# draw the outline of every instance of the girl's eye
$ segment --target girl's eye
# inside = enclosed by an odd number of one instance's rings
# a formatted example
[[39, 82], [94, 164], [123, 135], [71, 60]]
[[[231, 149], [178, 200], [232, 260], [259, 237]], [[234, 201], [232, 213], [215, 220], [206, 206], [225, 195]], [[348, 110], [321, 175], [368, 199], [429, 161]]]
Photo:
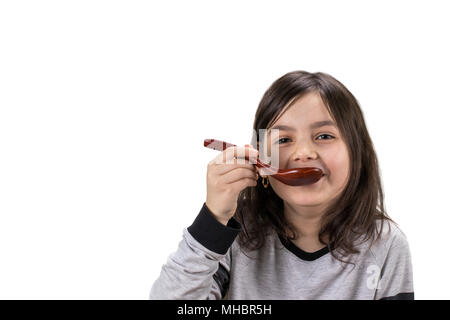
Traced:
[[[322, 139], [318, 139], [321, 140], [329, 140], [333, 138], [334, 138], [334, 137], [328, 134], [322, 134], [317, 137], [317, 138], [324, 137], [328, 137], [330, 138]], [[288, 138], [281, 138], [275, 142], [277, 143], [275, 144], [283, 144], [285, 140], [291, 140]]]
[[[333, 136], [326, 134], [322, 134], [318, 136], [318, 138], [324, 136], [330, 137], [333, 138]], [[324, 139], [320, 139], [318, 140], [322, 140]], [[326, 139], [324, 140], [328, 140], [330, 139]]]
[[290, 139], [288, 138], [282, 138], [277, 141], [278, 144], [282, 144], [282, 142], [280, 142], [286, 139]]

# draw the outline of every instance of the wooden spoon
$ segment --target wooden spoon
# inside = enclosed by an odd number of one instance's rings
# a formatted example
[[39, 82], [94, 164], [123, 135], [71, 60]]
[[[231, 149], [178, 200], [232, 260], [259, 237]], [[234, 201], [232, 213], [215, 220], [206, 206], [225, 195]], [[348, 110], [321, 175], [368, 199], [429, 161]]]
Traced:
[[[276, 179], [287, 185], [294, 186], [301, 186], [305, 185], [312, 184], [318, 181], [325, 175], [320, 168], [310, 167], [299, 168], [285, 169], [278, 169], [271, 166], [262, 162], [257, 158], [256, 166], [260, 168], [264, 168], [265, 172], [264, 173], [272, 176]], [[236, 146], [237, 145], [214, 139], [204, 139], [204, 147], [210, 148], [215, 150], [222, 151], [230, 147]]]

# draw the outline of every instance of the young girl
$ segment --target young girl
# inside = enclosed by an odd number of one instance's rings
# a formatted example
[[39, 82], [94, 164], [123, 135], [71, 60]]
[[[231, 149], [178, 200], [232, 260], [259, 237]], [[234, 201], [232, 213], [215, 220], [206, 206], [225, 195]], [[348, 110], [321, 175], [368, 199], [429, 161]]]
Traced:
[[[255, 116], [252, 146], [227, 148], [208, 164], [206, 201], [192, 225], [186, 229], [177, 251], [171, 255], [151, 289], [150, 299], [414, 299], [411, 257], [406, 236], [385, 213], [382, 187], [376, 155], [357, 101], [345, 86], [328, 74], [297, 71], [288, 73], [273, 83], [263, 96]], [[301, 186], [290, 186], [282, 183], [253, 165], [263, 144], [269, 154], [277, 147], [279, 168], [317, 167], [325, 173], [317, 183]], [[259, 129], [268, 129], [264, 137], [260, 136]], [[241, 154], [246, 154], [244, 162], [236, 160]]]

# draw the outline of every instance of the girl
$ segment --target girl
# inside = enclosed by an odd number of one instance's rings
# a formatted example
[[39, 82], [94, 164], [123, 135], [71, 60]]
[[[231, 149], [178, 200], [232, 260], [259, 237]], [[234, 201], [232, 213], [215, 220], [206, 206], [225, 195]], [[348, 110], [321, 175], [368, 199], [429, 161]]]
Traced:
[[[255, 116], [252, 146], [227, 148], [208, 164], [206, 201], [192, 225], [186, 229], [177, 251], [171, 255], [151, 289], [150, 299], [414, 299], [411, 258], [408, 243], [404, 234], [387, 215], [384, 208], [383, 193], [376, 155], [358, 102], [345, 86], [328, 74], [297, 71], [288, 73], [273, 83], [263, 96]], [[322, 169], [324, 175], [317, 183], [301, 186], [285, 185], [253, 165], [261, 147], [270, 152], [277, 150], [280, 168], [316, 167]], [[245, 163], [233, 161], [245, 153]], [[260, 129], [266, 129], [264, 136], [259, 135]]]

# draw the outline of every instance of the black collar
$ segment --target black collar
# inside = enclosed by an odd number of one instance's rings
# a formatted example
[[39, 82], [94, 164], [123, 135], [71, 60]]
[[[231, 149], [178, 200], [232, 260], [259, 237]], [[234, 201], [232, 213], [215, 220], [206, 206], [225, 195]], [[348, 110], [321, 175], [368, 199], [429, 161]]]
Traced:
[[[285, 247], [287, 249], [301, 259], [307, 261], [313, 261], [317, 259], [330, 252], [328, 245], [319, 250], [314, 252], [307, 252], [296, 246], [292, 241], [284, 239], [284, 238], [279, 235], [278, 236], [281, 242]], [[333, 247], [331, 244], [331, 248], [333, 251]]]

